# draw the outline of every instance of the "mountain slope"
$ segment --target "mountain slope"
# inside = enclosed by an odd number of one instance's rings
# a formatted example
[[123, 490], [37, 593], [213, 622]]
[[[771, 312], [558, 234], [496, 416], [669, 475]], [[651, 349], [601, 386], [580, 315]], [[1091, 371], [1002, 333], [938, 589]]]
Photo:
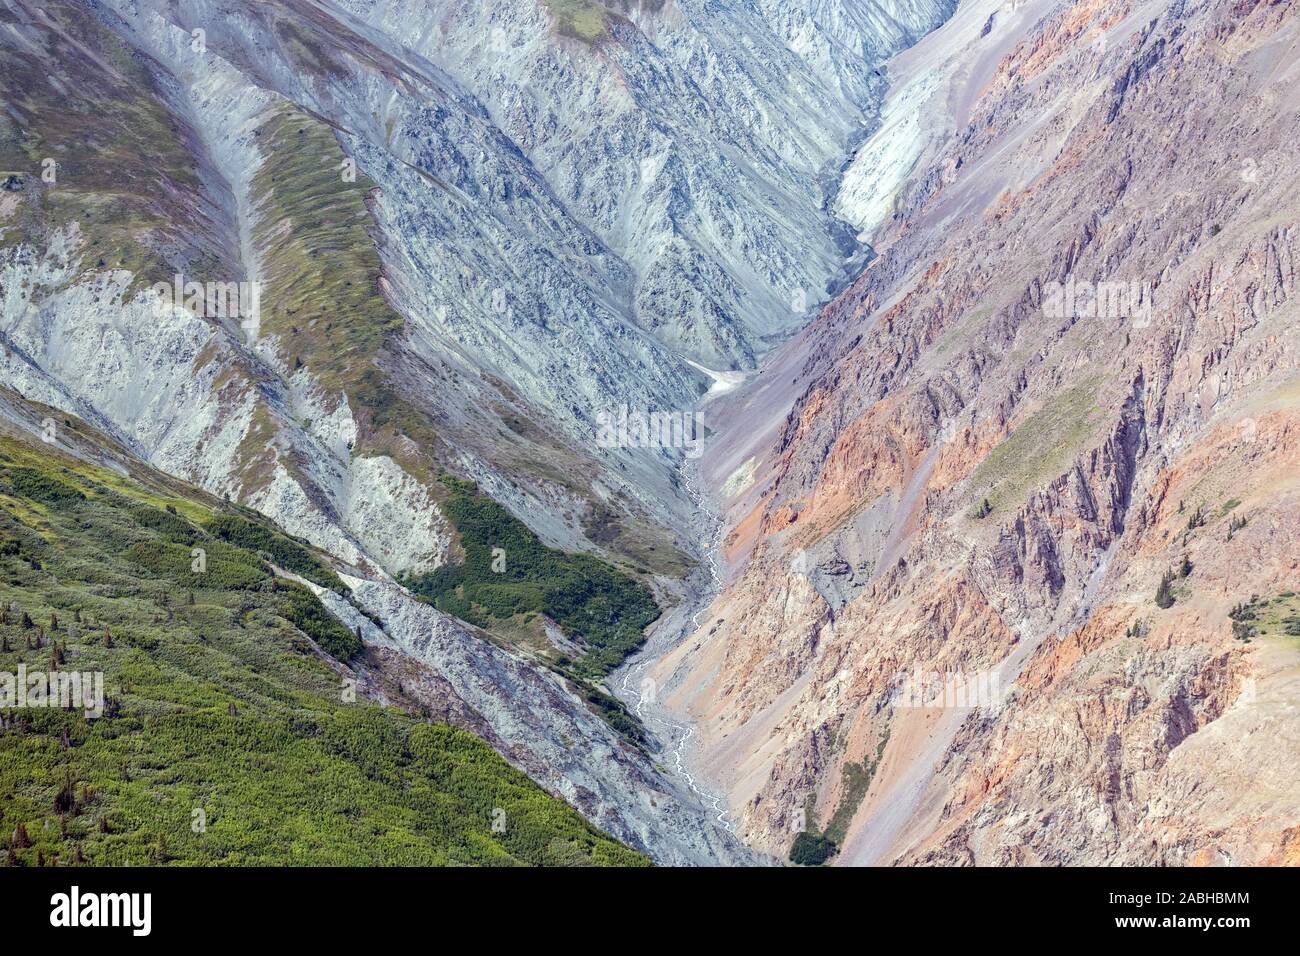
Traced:
[[[707, 814], [692, 789], [654, 764], [669, 742], [643, 734], [601, 682], [653, 613], [644, 600], [606, 602], [609, 591], [649, 590], [661, 606], [677, 599], [697, 551], [696, 506], [679, 476], [684, 449], [603, 447], [596, 416], [617, 405], [693, 415], [709, 389], [733, 381], [788, 332], [862, 254], [828, 206], [835, 170], [875, 118], [878, 61], [949, 15], [947, 0], [902, 3], [553, 5], [286, 2], [3, 0], [0, 75], [9, 109], [0, 121], [3, 381], [28, 398], [76, 416], [155, 468], [258, 511], [336, 559], [356, 601], [381, 627], [320, 596], [396, 662], [437, 672], [433, 697], [451, 695], [482, 719], [476, 731], [551, 792], [564, 796], [594, 822], [665, 863], [752, 858]], [[550, 592], [547, 607], [502, 616], [440, 594], [468, 623], [415, 600], [393, 579], [422, 580], [479, 553], [450, 515], [467, 480], [523, 522], [539, 544], [590, 573], [581, 616]], [[200, 295], [158, 292], [199, 282]]]
[[[654, 672], [672, 707], [700, 721], [700, 765], [728, 792], [744, 838], [775, 853], [788, 852], [798, 831], [833, 836], [841, 863], [1294, 863], [1300, 810], [1289, 773], [1297, 758], [1294, 701], [1300, 670], [1295, 634], [1299, 583], [1296, 250], [1297, 15], [1295, 3], [1022, 4], [974, 3], [890, 64], [891, 92], [880, 131], [858, 151], [836, 205], [866, 231], [879, 256], [797, 337], [773, 356], [753, 386], [722, 399], [705, 477], [727, 507], [726, 586], [689, 639]], [[943, 684], [969, 680], [986, 691], [976, 707], [943, 705]]]
[[[711, 381], [704, 368], [745, 369], [819, 299], [853, 244], [827, 211], [819, 175], [835, 166], [874, 113], [874, 61], [946, 16], [945, 4], [881, 9], [869, 4], [817, 5], [814, 13], [666, 6], [603, 14], [599, 40], [575, 41], [547, 7], [366, 4], [208, 2], [33, 6], [10, 0], [12, 74], [56, 79], [25, 90], [7, 165], [22, 179], [5, 244], [14, 247], [12, 285], [40, 287], [41, 311], [6, 329], [30, 360], [8, 368], [9, 380], [106, 428], [160, 467], [253, 504], [285, 526], [353, 562], [375, 561], [389, 571], [424, 571], [448, 558], [452, 538], [437, 512], [439, 467], [477, 481], [554, 545], [602, 549], [649, 571], [679, 575], [691, 547], [690, 503], [676, 485], [677, 450], [600, 448], [596, 414], [614, 406], [692, 412]], [[122, 268], [110, 294], [141, 311], [140, 286], [173, 279], [262, 282], [263, 321], [254, 340], [229, 320], [206, 330], [175, 312], [159, 328], [139, 314], [117, 324], [125, 336], [104, 353], [125, 369], [143, 358], [131, 332], [147, 327], [165, 343], [146, 374], [170, 384], [151, 406], [150, 431], [103, 379], [78, 380], [99, 334], [87, 320], [105, 305], [81, 283], [87, 223], [58, 197], [106, 197], [135, 207], [158, 204], [150, 182], [169, 176], [162, 219], [196, 228], [141, 225], [88, 243], [111, 246], [102, 269]], [[95, 153], [99, 139], [140, 137], [130, 118], [141, 113], [158, 121], [153, 143], [123, 155], [117, 183], [98, 183], [67, 157]], [[103, 115], [104, 134], [85, 138], [59, 124], [66, 112]], [[38, 177], [34, 130], [63, 171], [52, 188]], [[857, 48], [844, 42], [845, 20], [877, 23], [882, 34]], [[15, 319], [34, 303], [9, 291]], [[72, 322], [88, 331], [64, 343], [59, 329]], [[203, 376], [182, 395], [177, 379]], [[207, 455], [214, 441], [236, 454]]]
[[[6, 863], [176, 864], [445, 864], [639, 865], [647, 860], [596, 830], [464, 730], [429, 720], [411, 696], [398, 694], [382, 707], [365, 673], [384, 669], [352, 631], [335, 621], [306, 586], [277, 576], [258, 550], [222, 543], [222, 533], [243, 522], [275, 556], [346, 592], [326, 563], [254, 517], [241, 518], [209, 497], [140, 467], [132, 474], [110, 455], [95, 463], [34, 439], [7, 420], [0, 438], [0, 562], [0, 671], [101, 673], [103, 715], [89, 721], [79, 710], [7, 706], [0, 717], [0, 828], [6, 835]], [[53, 424], [84, 456], [97, 456], [93, 434], [69, 422]], [[40, 413], [7, 392], [1, 398], [14, 419]]]

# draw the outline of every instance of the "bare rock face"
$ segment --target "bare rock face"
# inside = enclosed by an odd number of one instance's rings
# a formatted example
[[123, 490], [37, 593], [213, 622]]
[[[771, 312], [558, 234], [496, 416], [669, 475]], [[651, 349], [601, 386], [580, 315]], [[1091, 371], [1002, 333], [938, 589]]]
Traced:
[[384, 634], [367, 636], [379, 655], [400, 654], [417, 677], [406, 693], [418, 693], [421, 679], [437, 684], [428, 691], [433, 699], [450, 699], [458, 710], [450, 715], [482, 735], [537, 782], [573, 805], [595, 824], [666, 865], [749, 864], [759, 859], [722, 828], [712, 827], [686, 794], [654, 767], [651, 758], [628, 743], [585, 706], [558, 677], [480, 639], [458, 621], [415, 599], [395, 585], [349, 578], [345, 581], [366, 613], [385, 623]]
[[1300, 755], [1295, 702], [1300, 672], [1300, 317], [1295, 306], [1300, 75], [1285, 53], [1300, 31], [1295, 3], [1063, 4], [1033, 0], [1023, 4], [973, 3], [887, 66], [892, 85], [877, 132], [856, 153], [835, 203], [868, 237], [878, 256], [804, 331], [770, 358], [758, 380], [715, 406], [723, 438], [704, 472], [726, 510], [724, 587], [689, 640], [657, 665], [673, 707], [701, 722], [698, 764], [727, 791], [743, 838], [783, 854], [800, 828], [833, 836], [843, 864], [1294, 863], [1300, 795], [1289, 779]]
[[[137, 459], [267, 515], [353, 571], [383, 628], [352, 620], [371, 640], [370, 688], [379, 697], [403, 691], [476, 732], [591, 819], [664, 863], [755, 861], [684, 786], [624, 743], [549, 671], [414, 601], [391, 581], [457, 559], [457, 531], [445, 511], [445, 474], [472, 480], [554, 546], [598, 553], [671, 592], [694, 558], [696, 506], [679, 482], [682, 448], [606, 447], [599, 438], [597, 414], [616, 406], [692, 415], [711, 388], [733, 384], [839, 284], [857, 244], [829, 203], [839, 168], [873, 123], [884, 84], [877, 65], [951, 14], [952, 0], [609, 3], [248, 0], [14, 0], [6, 5], [0, 64], [13, 92], [0, 136], [7, 178], [0, 200], [0, 384], [85, 421]], [[212, 308], [214, 285], [259, 288], [261, 310]], [[818, 644], [815, 624], [791, 641], [788, 667], [800, 667]], [[175, 282], [178, 302], [157, 292]]]
[[[950, 15], [950, 0], [721, 5], [682, 0], [662, 4], [418, 3], [401, 0], [251, 4], [236, 0], [16, 3], [5, 62], [32, 82], [22, 123], [54, 130], [61, 110], [103, 117], [92, 138], [128, 141], [120, 182], [93, 180], [70, 158], [95, 146], [59, 142], [65, 185], [127, 196], [101, 216], [57, 201], [59, 182], [30, 177], [5, 200], [7, 379], [93, 421], [158, 466], [264, 510], [292, 530], [358, 564], [394, 572], [426, 569], [448, 559], [452, 540], [428, 474], [444, 469], [476, 480], [550, 542], [570, 548], [607, 550], [658, 572], [677, 573], [689, 546], [693, 505], [677, 484], [680, 449], [605, 447], [596, 417], [615, 406], [693, 414], [710, 386], [754, 367], [758, 357], [807, 321], [855, 248], [850, 232], [828, 207], [838, 167], [873, 122], [883, 85], [877, 65]], [[261, 283], [264, 318], [255, 340], [229, 321], [171, 311], [157, 321], [149, 285], [174, 278]], [[124, 398], [121, 381], [148, 376], [142, 397]], [[75, 34], [87, 53], [69, 58], [59, 44]]]

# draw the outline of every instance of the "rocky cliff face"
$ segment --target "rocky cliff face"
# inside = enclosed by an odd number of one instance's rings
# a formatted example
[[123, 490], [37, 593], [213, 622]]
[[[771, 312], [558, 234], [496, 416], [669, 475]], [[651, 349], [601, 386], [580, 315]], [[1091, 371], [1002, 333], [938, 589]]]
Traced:
[[[612, 407], [694, 413], [702, 394], [806, 321], [854, 245], [827, 205], [834, 170], [873, 119], [881, 85], [875, 64], [947, 16], [947, 0], [902, 4], [769, 5], [735, 10], [679, 2], [619, 8], [587, 4], [505, 4], [134, 2], [34, 6], [13, 0], [9, 57], [25, 109], [9, 131], [7, 156], [20, 181], [9, 208], [10, 337], [21, 352], [7, 375], [62, 406], [74, 404], [161, 466], [258, 506], [314, 542], [391, 571], [425, 569], [447, 559], [452, 537], [434, 515], [439, 491], [426, 476], [441, 467], [476, 479], [554, 544], [605, 550], [656, 572], [679, 573], [691, 540], [691, 504], [676, 486], [680, 450], [606, 448], [598, 439], [597, 414]], [[153, 324], [143, 286], [179, 275], [202, 282], [260, 281], [263, 317], [257, 332], [174, 313]], [[159, 336], [152, 375], [171, 380], [208, 376], [185, 400], [162, 395], [151, 410], [113, 407], [114, 375], [141, 361], [133, 333]], [[100, 350], [107, 368], [80, 369], [101, 384], [70, 381], [60, 362], [79, 364], [104, 336], [89, 330], [70, 342], [57, 329], [93, 322], [118, 300], [133, 317]], [[95, 114], [100, 127], [79, 136], [61, 117]], [[198, 446], [221, 442], [239, 452], [205, 464]], [[103, 137], [123, 142], [121, 154], [96, 162]], [[94, 196], [102, 216], [76, 206], [75, 196]]]
[[[670, 595], [696, 555], [695, 504], [678, 481], [683, 448], [609, 447], [598, 438], [598, 412], [616, 406], [694, 415], [704, 394], [731, 384], [798, 326], [859, 259], [851, 231], [830, 206], [838, 169], [876, 120], [882, 60], [949, 16], [950, 0], [811, 3], [437, 3], [294, 0], [272, 5], [233, 0], [0, 2], [0, 70], [7, 110], [0, 124], [1, 378], [26, 400], [77, 417], [133, 459], [253, 508], [334, 556], [352, 577], [359, 607], [321, 596], [371, 639], [375, 657], [426, 691], [423, 705], [479, 732], [536, 779], [616, 835], [666, 863], [753, 860], [724, 830], [707, 823], [697, 797], [609, 727], [536, 653], [417, 603], [392, 580], [464, 558], [442, 477], [470, 478], [555, 547], [593, 552]], [[578, 648], [547, 621], [547, 634], [568, 655]]]
[[699, 762], [725, 789], [748, 842], [782, 854], [801, 830], [833, 839], [840, 863], [1294, 863], [1300, 799], [1288, 778], [1297, 756], [1295, 695], [1300, 672], [1300, 528], [1300, 365], [1296, 281], [1297, 8], [1294, 3], [1031, 3], [968, 3], [944, 26], [887, 65], [892, 87], [878, 132], [860, 148], [833, 203], [869, 237], [879, 256], [744, 388], [716, 405], [719, 431], [704, 473], [726, 510], [726, 585], [690, 638], [656, 666], [671, 706], [701, 722]]

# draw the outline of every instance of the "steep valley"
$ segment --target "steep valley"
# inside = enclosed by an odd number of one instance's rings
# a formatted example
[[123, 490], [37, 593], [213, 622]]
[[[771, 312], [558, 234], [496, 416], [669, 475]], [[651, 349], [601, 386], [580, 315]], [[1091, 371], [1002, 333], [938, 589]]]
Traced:
[[[20, 860], [271, 862], [270, 842], [241, 851], [256, 814], [306, 862], [738, 865], [1269, 864], [1299, 862], [1300, 340], [1295, 294], [1300, 67], [1295, 0], [751, 0], [436, 0], [0, 0], [0, 507], [10, 548], [5, 603], [117, 622], [129, 646], [72, 645], [106, 672], [121, 715], [71, 732], [72, 715], [4, 725], [2, 832], [42, 830]], [[241, 755], [239, 781], [215, 789], [212, 741], [184, 758], [184, 720], [208, 723], [215, 742], [263, 726], [265, 752]], [[335, 783], [323, 810], [308, 797], [258, 811], [259, 766], [307, 766]], [[130, 561], [201, 541], [229, 552], [241, 578], [214, 588], [176, 563]], [[230, 827], [219, 842], [194, 838], [181, 797], [150, 807], [173, 759], [186, 791]], [[63, 831], [42, 826], [70, 774], [103, 795]], [[76, 484], [83, 497], [45, 500], [24, 468]], [[155, 756], [124, 756], [152, 722], [169, 723]], [[103, 535], [126, 553], [92, 560]], [[17, 646], [4, 664], [50, 654]]]
[[684, 779], [656, 757], [674, 747], [629, 716], [604, 677], [635, 645], [644, 622], [683, 599], [698, 552], [696, 504], [681, 482], [682, 448], [602, 442], [599, 415], [614, 407], [698, 418], [701, 399], [739, 381], [769, 349], [803, 325], [860, 247], [829, 205], [836, 171], [872, 125], [884, 86], [876, 66], [950, 15], [948, 0], [800, 5], [395, 3], [219, 0], [3, 0], [0, 58], [6, 113], [0, 128], [3, 383], [15, 392], [9, 422], [65, 450], [62, 421], [137, 468], [151, 468], [257, 513], [330, 557], [349, 596], [317, 595], [335, 616], [410, 680], [400, 680], [411, 706], [451, 715], [593, 823], [661, 863], [754, 862]]

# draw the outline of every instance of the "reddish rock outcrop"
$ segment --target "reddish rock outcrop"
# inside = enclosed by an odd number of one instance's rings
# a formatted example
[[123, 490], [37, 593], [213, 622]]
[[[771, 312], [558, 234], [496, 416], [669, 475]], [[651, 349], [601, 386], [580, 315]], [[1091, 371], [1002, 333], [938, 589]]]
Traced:
[[[894, 64], [895, 96], [918, 96], [917, 110], [942, 112], [941, 128], [897, 188], [893, 215], [871, 235], [879, 257], [768, 365], [797, 375], [775, 439], [756, 454], [754, 486], [736, 490], [722, 473], [709, 476], [730, 508], [730, 580], [694, 635], [658, 665], [672, 705], [700, 722], [700, 765], [726, 788], [746, 840], [783, 854], [800, 826], [821, 830], [837, 820], [841, 863], [1296, 863], [1300, 804], [1300, 636], [1285, 633], [1300, 612], [1300, 312], [1295, 295], [1300, 236], [1300, 75], [1292, 52], [1300, 32], [1297, 3], [1196, 2], [1138, 9], [1099, 0], [1083, 3], [973, 4]], [[969, 708], [924, 706], [906, 683], [910, 674], [981, 676], [999, 692]], [[718, 429], [763, 430], [744, 394], [724, 405]]]

